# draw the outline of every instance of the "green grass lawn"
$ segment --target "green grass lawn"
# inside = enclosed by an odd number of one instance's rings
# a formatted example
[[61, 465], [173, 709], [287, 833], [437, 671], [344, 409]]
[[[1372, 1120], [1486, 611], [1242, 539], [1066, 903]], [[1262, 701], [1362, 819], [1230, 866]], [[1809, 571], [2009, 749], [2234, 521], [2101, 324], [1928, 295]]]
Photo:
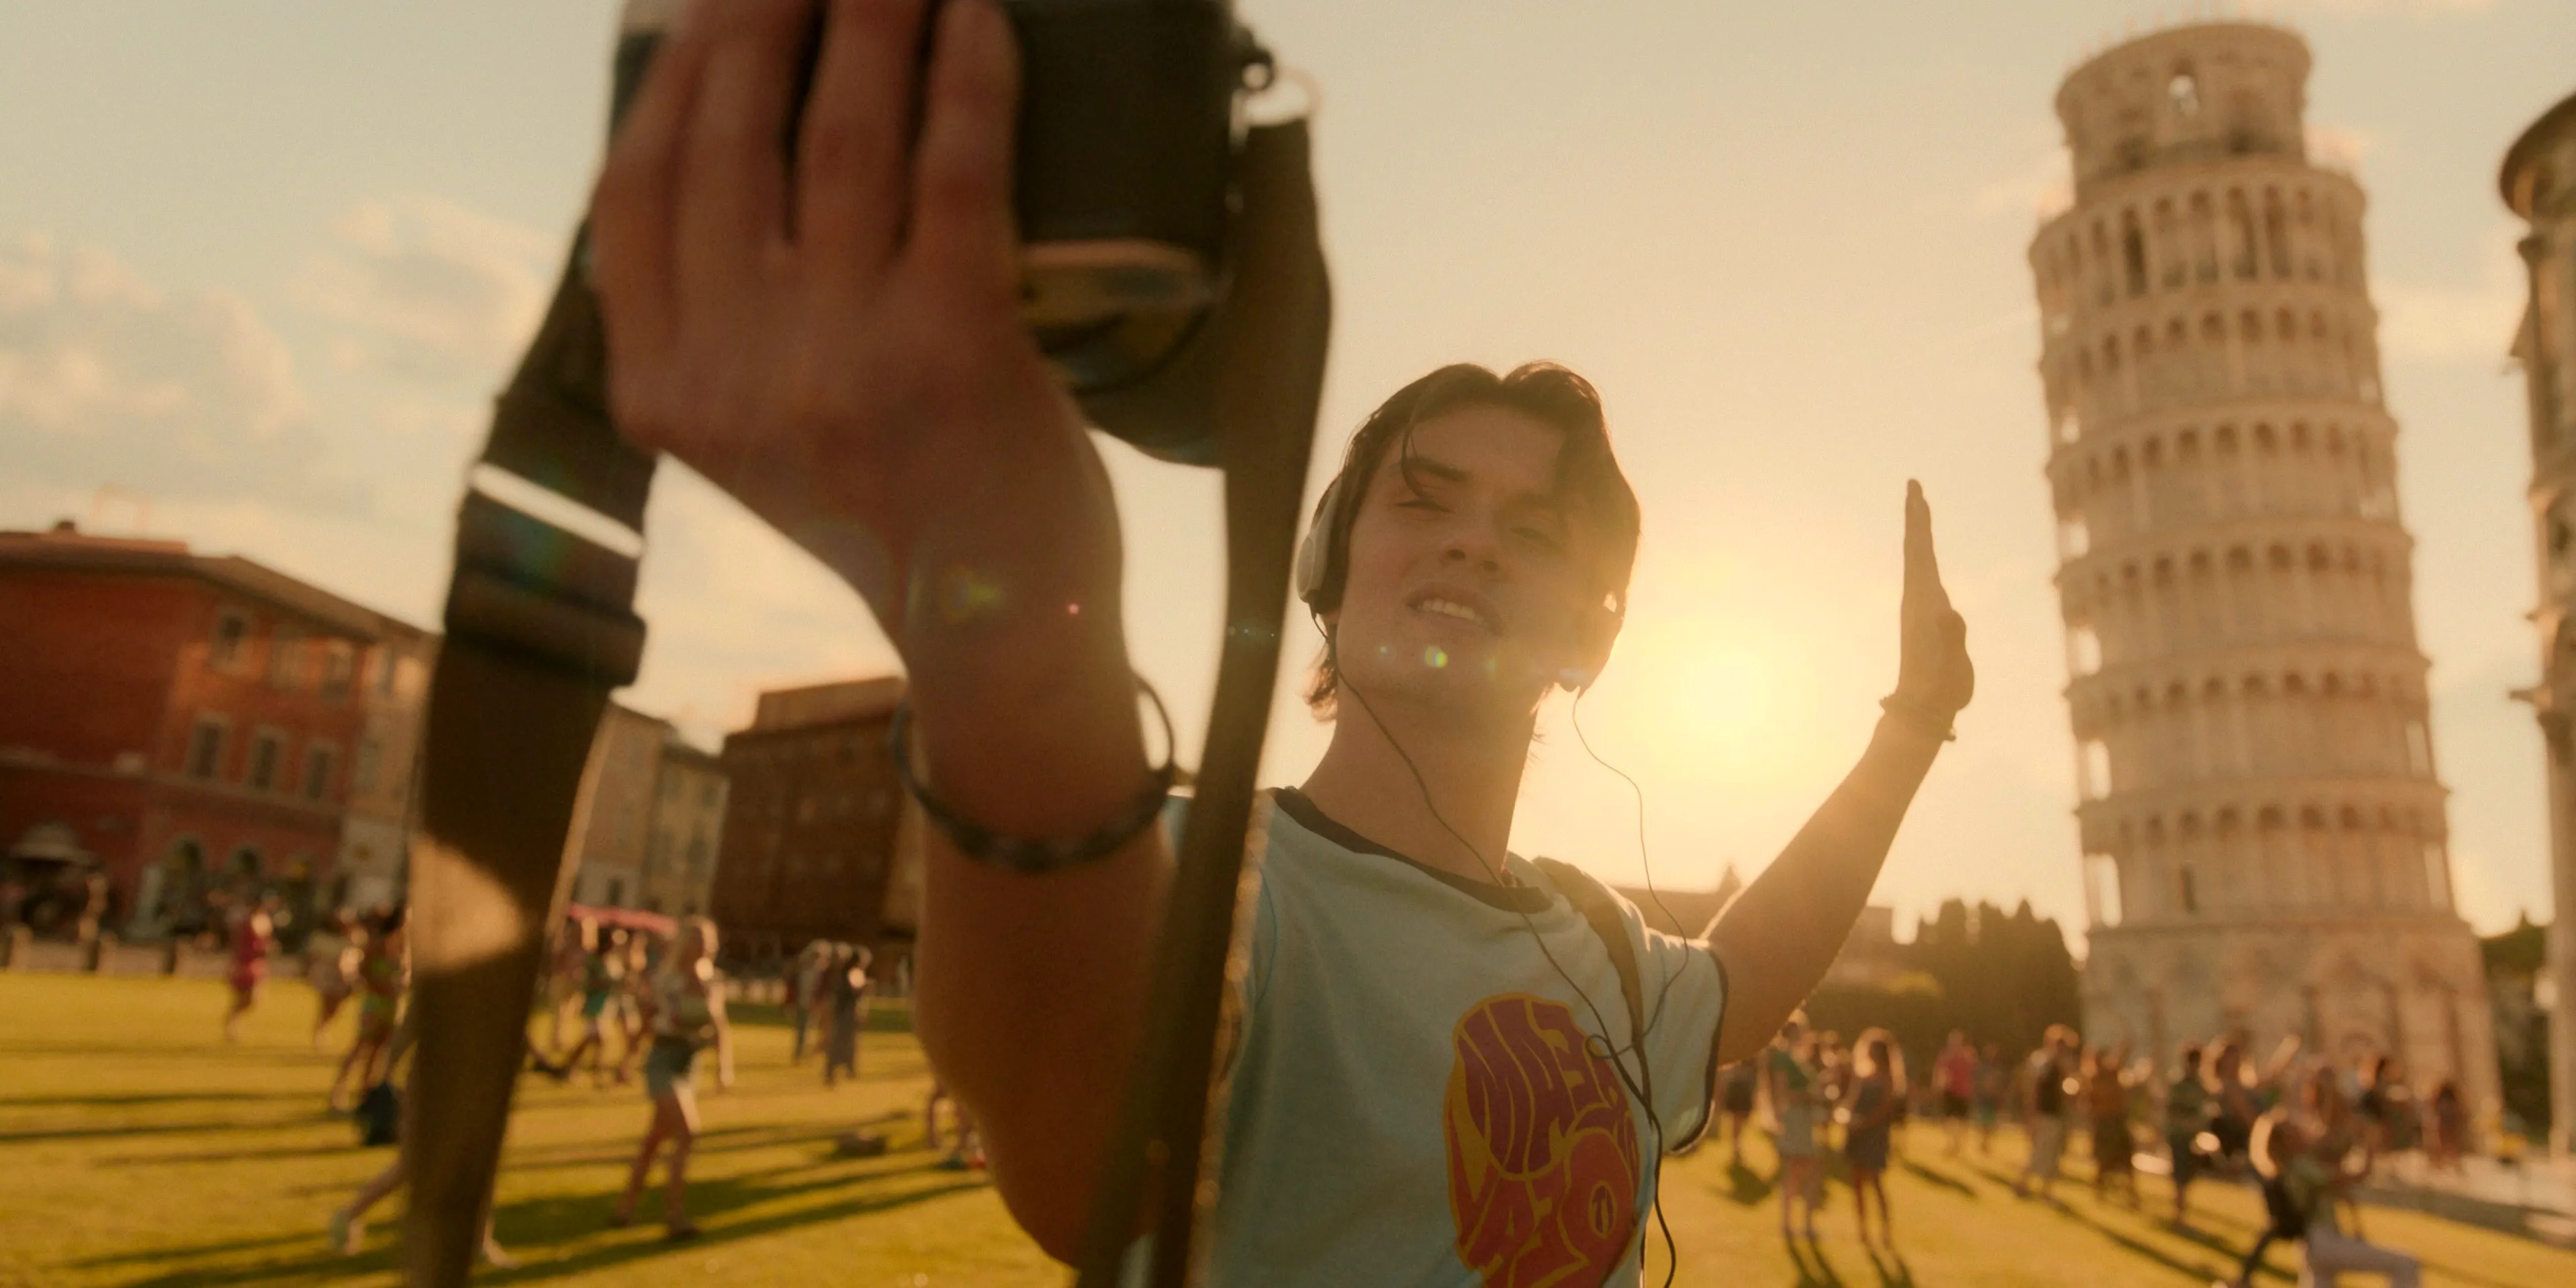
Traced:
[[[357, 1149], [349, 1122], [322, 1111], [335, 1057], [306, 1047], [312, 997], [298, 984], [271, 987], [237, 1047], [216, 1041], [223, 989], [211, 981], [0, 975], [0, 1285], [392, 1283], [392, 1202], [380, 1207], [363, 1255], [343, 1258], [323, 1247], [324, 1216], [390, 1159], [390, 1151]], [[605, 1224], [646, 1111], [639, 1090], [525, 1081], [498, 1191], [497, 1234], [527, 1264], [482, 1280], [615, 1284], [1056, 1285], [1067, 1278], [1014, 1230], [991, 1191], [976, 1178], [940, 1170], [921, 1144], [917, 1113], [926, 1082], [918, 1050], [904, 1034], [870, 1034], [859, 1082], [825, 1092], [813, 1064], [790, 1068], [784, 1028], [744, 1022], [737, 1088], [702, 1100], [707, 1131], [693, 1162], [692, 1210], [707, 1235], [686, 1246], [662, 1243], [657, 1226], [611, 1231]], [[1919, 1128], [1891, 1180], [1902, 1257], [1874, 1254], [1851, 1237], [1849, 1194], [1836, 1186], [1818, 1248], [1784, 1249], [1768, 1199], [1769, 1153], [1757, 1144], [1738, 1170], [1719, 1147], [1666, 1167], [1666, 1211], [1681, 1249], [1680, 1284], [2200, 1285], [2231, 1264], [2257, 1220], [2251, 1195], [2214, 1183], [2195, 1191], [2207, 1233], [2188, 1237], [2083, 1193], [2084, 1163], [2072, 1163], [2062, 1210], [2011, 1199], [2008, 1158], [1947, 1160], [1937, 1130]], [[2430, 1283], [2484, 1287], [2576, 1284], [2576, 1254], [2411, 1213], [2372, 1210], [2368, 1233], [2424, 1257]], [[894, 1151], [870, 1161], [832, 1158], [833, 1138], [856, 1126], [890, 1134]], [[2272, 1282], [2287, 1284], [2294, 1255], [2275, 1252]], [[2147, 1179], [2150, 1205], [2164, 1201], [2162, 1181]], [[1663, 1280], [1659, 1241], [1649, 1282]]]

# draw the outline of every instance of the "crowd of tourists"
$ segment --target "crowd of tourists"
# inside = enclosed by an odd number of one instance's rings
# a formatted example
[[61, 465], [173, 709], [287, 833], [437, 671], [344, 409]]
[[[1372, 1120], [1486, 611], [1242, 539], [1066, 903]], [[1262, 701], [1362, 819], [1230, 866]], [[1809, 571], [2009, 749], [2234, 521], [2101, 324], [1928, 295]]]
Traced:
[[[2468, 1145], [2470, 1115], [2456, 1082], [2443, 1081], [2422, 1095], [2390, 1056], [2338, 1062], [2306, 1051], [2292, 1038], [2258, 1057], [2241, 1037], [2184, 1045], [2168, 1069], [2119, 1045], [2086, 1048], [2068, 1026], [2050, 1026], [2036, 1050], [2018, 1059], [1954, 1030], [1918, 1078], [1909, 1078], [1905, 1052], [1887, 1029], [1870, 1027], [1849, 1041], [1794, 1015], [1763, 1055], [1723, 1072], [1716, 1106], [1739, 1168], [1748, 1131], [1767, 1134], [1777, 1156], [1782, 1235], [1816, 1239], [1830, 1170], [1847, 1177], [1860, 1239], [1895, 1244], [1885, 1176], [1910, 1120], [1939, 1123], [1944, 1157], [1993, 1154], [1998, 1126], [2017, 1125], [2029, 1146], [2011, 1182], [2014, 1195], [2054, 1204], [2063, 1161], [2084, 1141], [2094, 1199], [2142, 1209], [2141, 1170], [2167, 1178], [2174, 1227], [2190, 1228], [2192, 1188], [2203, 1181], [2250, 1186], [2261, 1194], [2266, 1227], [2245, 1254], [2233, 1283], [2248, 1283], [2272, 1243], [2296, 1243], [2313, 1275], [2380, 1272], [2399, 1286], [2417, 1282], [2414, 1259], [2364, 1240], [2356, 1192], [2384, 1159], [2417, 1152], [2431, 1171], [2456, 1170]], [[700, 1127], [695, 1091], [698, 1057], [713, 1048], [717, 1087], [731, 1085], [734, 1059], [714, 926], [702, 917], [683, 918], [671, 935], [579, 917], [561, 925], [538, 1001], [549, 1039], [529, 1052], [529, 1067], [562, 1083], [585, 1071], [595, 1090], [640, 1080], [651, 1109], [611, 1224], [633, 1224], [655, 1162], [664, 1166], [663, 1226], [674, 1240], [698, 1234], [685, 1208], [687, 1164]], [[398, 1067], [410, 1044], [405, 910], [396, 907], [326, 917], [305, 944], [306, 975], [317, 1000], [311, 1039], [319, 1050], [333, 1019], [354, 1000], [358, 1020], [326, 1096], [332, 1110], [354, 1115], [368, 1144], [399, 1141]], [[871, 986], [872, 953], [861, 945], [816, 940], [780, 971], [794, 1064], [818, 1050], [826, 1088], [857, 1077]], [[258, 1002], [277, 942], [275, 899], [239, 900], [228, 917], [226, 1041]], [[935, 1079], [924, 1112], [925, 1141], [954, 1169], [985, 1166], [975, 1122]], [[362, 1243], [365, 1214], [407, 1178], [408, 1157], [402, 1153], [330, 1216], [332, 1246], [354, 1252]], [[486, 1224], [485, 1257], [507, 1265]]]
[[1940, 1122], [1946, 1156], [1992, 1153], [1998, 1123], [2018, 1124], [2029, 1148], [2011, 1183], [2015, 1196], [2050, 1203], [2074, 1137], [2087, 1142], [2095, 1200], [2143, 1208], [2140, 1170], [2168, 1178], [2173, 1227], [2190, 1229], [2192, 1187], [2203, 1179], [2252, 1187], [2261, 1195], [2265, 1225], [2229, 1283], [2248, 1284], [2273, 1243], [2296, 1243], [2312, 1277], [2378, 1272], [2398, 1286], [2419, 1282], [2415, 1259], [2364, 1239], [2357, 1192], [2384, 1160], [2418, 1150], [2431, 1170], [2458, 1170], [2471, 1127], [2460, 1088], [2446, 1079], [2421, 1096], [2391, 1056], [2340, 1062], [2304, 1051], [2294, 1038], [2258, 1058], [2241, 1037], [2185, 1045], [2167, 1070], [2119, 1045], [2087, 1048], [2067, 1026], [2050, 1026], [2036, 1051], [2016, 1060], [1955, 1030], [1932, 1061], [1928, 1079], [1909, 1083], [1903, 1053], [1885, 1029], [1870, 1028], [1847, 1044], [1837, 1032], [1816, 1030], [1795, 1016], [1762, 1057], [1727, 1071], [1718, 1102], [1740, 1168], [1745, 1134], [1758, 1122], [1778, 1154], [1779, 1219], [1784, 1238], [1816, 1238], [1829, 1163], [1838, 1158], [1850, 1184], [1860, 1239], [1870, 1242], [1874, 1205], [1878, 1238], [1893, 1245], [1893, 1223], [1882, 1178], [1909, 1118]]

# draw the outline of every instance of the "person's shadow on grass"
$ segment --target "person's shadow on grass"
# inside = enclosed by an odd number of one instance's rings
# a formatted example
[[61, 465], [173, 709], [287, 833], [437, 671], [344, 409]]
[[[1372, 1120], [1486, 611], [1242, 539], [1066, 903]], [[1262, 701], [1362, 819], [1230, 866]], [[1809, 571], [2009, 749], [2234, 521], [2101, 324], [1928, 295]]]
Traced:
[[1810, 1237], [1784, 1236], [1784, 1244], [1798, 1276], [1794, 1283], [1796, 1288], [1844, 1288], [1844, 1282], [1824, 1254], [1820, 1241]]
[[1910, 1268], [1891, 1243], [1884, 1250], [1884, 1257], [1878, 1247], [1864, 1243], [1863, 1248], [1883, 1288], [1916, 1288]]
[[1967, 1182], [1951, 1175], [1910, 1159], [1900, 1160], [1901, 1167], [1915, 1178], [1973, 1199], [1981, 1198], [1979, 1192]]
[[1728, 1186], [1722, 1193], [1735, 1204], [1748, 1207], [1760, 1204], [1772, 1194], [1775, 1188], [1771, 1181], [1748, 1167], [1739, 1157], [1731, 1160], [1727, 1170]]

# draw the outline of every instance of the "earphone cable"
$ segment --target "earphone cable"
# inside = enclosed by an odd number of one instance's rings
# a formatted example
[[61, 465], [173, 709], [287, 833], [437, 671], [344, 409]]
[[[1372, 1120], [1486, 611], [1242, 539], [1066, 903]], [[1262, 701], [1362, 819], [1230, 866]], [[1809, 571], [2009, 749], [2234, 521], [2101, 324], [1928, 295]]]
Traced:
[[[1602, 1044], [1603, 1054], [1623, 1088], [1642, 1107], [1654, 1137], [1652, 1144], [1653, 1195], [1651, 1209], [1667, 1248], [1666, 1288], [1670, 1288], [1677, 1265], [1677, 1244], [1662, 1209], [1661, 1166], [1666, 1135], [1657, 1108], [1631, 1076], [1621, 1056], [1622, 1049], [1610, 1039], [1611, 1027], [1592, 997], [1559, 962], [1528, 911], [1515, 909], [1550, 968], [1579, 997], [1599, 1028], [1598, 1035], [1587, 1035]], [[1503, 873], [1446, 820], [1433, 799], [1419, 767], [1338, 662], [1336, 641], [1318, 618], [1315, 624], [1324, 637], [1327, 657], [1341, 688], [1348, 691], [1404, 764], [1433, 820], [1465, 850], [1496, 885], [1506, 884]], [[1634, 1053], [1642, 1070], [1651, 1060], [1644, 1043], [1650, 1024], [1633, 1035], [1627, 1050]], [[1669, 979], [1658, 993], [1656, 1011], [1660, 1013], [1662, 1000], [1671, 983]]]

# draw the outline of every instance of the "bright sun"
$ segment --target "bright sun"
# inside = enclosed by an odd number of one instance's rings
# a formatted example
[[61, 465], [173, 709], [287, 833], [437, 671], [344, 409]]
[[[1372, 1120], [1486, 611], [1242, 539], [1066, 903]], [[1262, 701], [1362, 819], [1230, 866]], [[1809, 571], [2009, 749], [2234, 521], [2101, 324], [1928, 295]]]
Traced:
[[1671, 621], [1637, 639], [1623, 641], [1612, 670], [1620, 674], [1618, 710], [1623, 743], [1648, 750], [1662, 772], [1692, 779], [1722, 778], [1737, 784], [1772, 778], [1803, 750], [1793, 746], [1796, 722], [1788, 718], [1796, 708], [1810, 670], [1787, 641], [1751, 631], [1740, 625], [1688, 618]]

